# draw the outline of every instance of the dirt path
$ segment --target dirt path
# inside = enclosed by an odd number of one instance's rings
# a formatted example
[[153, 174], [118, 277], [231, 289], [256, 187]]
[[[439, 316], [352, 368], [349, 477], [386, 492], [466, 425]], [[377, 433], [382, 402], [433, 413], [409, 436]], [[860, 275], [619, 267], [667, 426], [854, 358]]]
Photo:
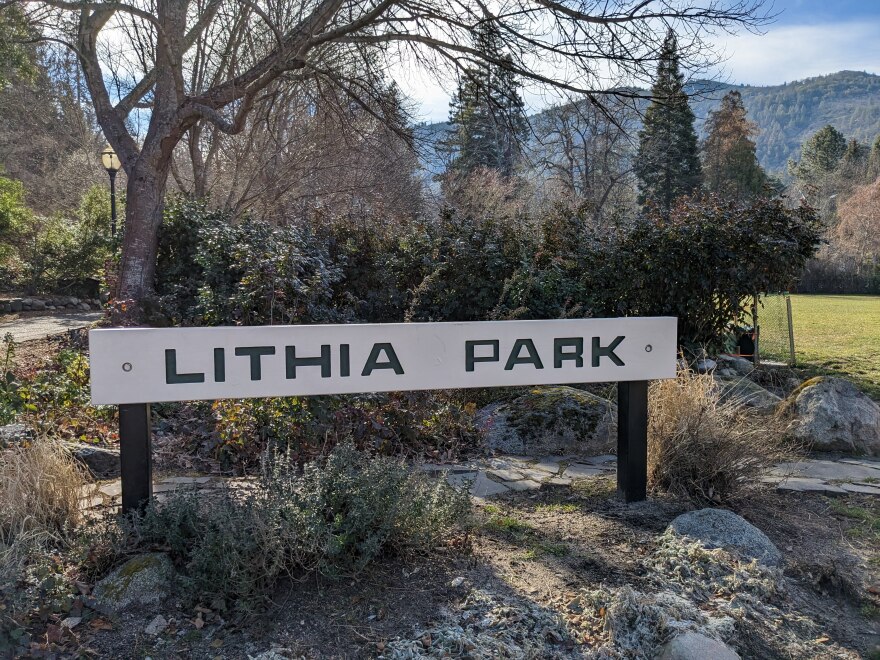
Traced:
[[43, 339], [49, 336], [61, 334], [69, 330], [86, 327], [103, 318], [103, 312], [96, 311], [88, 312], [63, 312], [43, 314], [34, 316], [20, 317], [7, 321], [0, 321], [0, 338], [8, 333], [12, 334], [14, 343], [18, 343], [38, 339]]

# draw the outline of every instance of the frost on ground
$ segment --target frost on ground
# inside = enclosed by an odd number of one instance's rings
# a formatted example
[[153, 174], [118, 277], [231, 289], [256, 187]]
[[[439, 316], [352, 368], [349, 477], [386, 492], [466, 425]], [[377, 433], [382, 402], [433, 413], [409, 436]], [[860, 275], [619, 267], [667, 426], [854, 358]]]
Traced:
[[414, 637], [393, 641], [385, 648], [385, 658], [545, 658], [646, 659], [656, 657], [659, 649], [674, 637], [690, 630], [727, 644], [749, 658], [762, 651], [771, 657], [784, 650], [794, 657], [827, 658], [855, 658], [859, 656], [829, 641], [815, 623], [797, 612], [788, 597], [781, 569], [763, 566], [721, 549], [708, 549], [668, 532], [660, 537], [656, 552], [641, 560], [646, 575], [638, 590], [628, 586], [581, 591], [574, 599], [552, 601], [543, 605], [518, 597], [505, 598], [474, 588], [462, 604], [441, 623], [417, 633]]

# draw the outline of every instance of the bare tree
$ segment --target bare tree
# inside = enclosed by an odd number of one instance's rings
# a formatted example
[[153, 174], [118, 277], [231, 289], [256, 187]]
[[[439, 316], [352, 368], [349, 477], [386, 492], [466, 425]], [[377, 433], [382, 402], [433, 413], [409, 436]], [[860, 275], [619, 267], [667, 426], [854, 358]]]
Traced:
[[628, 100], [614, 99], [600, 107], [588, 100], [575, 101], [548, 109], [533, 121], [537, 145], [532, 158], [546, 179], [549, 197], [563, 200], [569, 203], [589, 208], [595, 224], [612, 214], [611, 210], [634, 205], [633, 184], [635, 179], [631, 161], [636, 146], [632, 135], [638, 116], [638, 108]]
[[[699, 69], [716, 58], [704, 40], [717, 29], [753, 28], [766, 19], [759, 0], [506, 0], [490, 3], [479, 0], [76, 0], [14, 0], [28, 9], [30, 19], [42, 28], [43, 38], [63, 43], [78, 54], [98, 122], [120, 158], [128, 177], [125, 233], [117, 297], [141, 302], [152, 294], [158, 231], [175, 148], [198, 122], [207, 121], [221, 133], [236, 134], [245, 128], [247, 118], [272, 85], [319, 79], [358, 99], [365, 90], [362, 80], [343, 75], [335, 64], [343, 56], [357, 56], [368, 48], [384, 63], [396, 61], [437, 71], [441, 66], [461, 71], [486, 57], [471, 45], [471, 35], [478, 26], [490, 24], [502, 35], [508, 56], [501, 64], [526, 82], [586, 94], [598, 102], [610, 82], [648, 80], [667, 28], [679, 33], [682, 63]], [[200, 69], [210, 75], [191, 75]], [[212, 64], [200, 68], [200, 59]]]

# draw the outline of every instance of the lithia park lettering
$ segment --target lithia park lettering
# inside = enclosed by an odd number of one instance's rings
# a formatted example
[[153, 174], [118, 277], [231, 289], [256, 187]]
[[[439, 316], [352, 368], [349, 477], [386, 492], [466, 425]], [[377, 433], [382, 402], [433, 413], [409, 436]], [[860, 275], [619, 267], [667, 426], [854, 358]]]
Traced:
[[[284, 359], [286, 379], [309, 378], [351, 377], [353, 366], [361, 376], [369, 376], [375, 372], [389, 370], [398, 375], [405, 375], [406, 366], [399, 358], [391, 342], [374, 343], [364, 364], [352, 365], [350, 344], [322, 345], [318, 355], [305, 355], [298, 353], [296, 345], [285, 346], [282, 355], [272, 345], [236, 347], [230, 351], [225, 348], [213, 348], [213, 372], [211, 376], [214, 382], [225, 382], [228, 360], [249, 360], [250, 381], [262, 381], [264, 360]], [[603, 347], [600, 338], [569, 337], [553, 339], [552, 349], [541, 353], [532, 339], [515, 339], [509, 350], [502, 351], [501, 341], [496, 339], [464, 341], [464, 372], [474, 372], [493, 363], [503, 364], [506, 371], [525, 369], [541, 370], [550, 368], [559, 369], [569, 365], [578, 368], [598, 367], [607, 363], [624, 367], [624, 362], [616, 352], [626, 336], [618, 336]], [[165, 349], [165, 376], [167, 384], [205, 383], [207, 375], [203, 372], [179, 373], [176, 349]]]

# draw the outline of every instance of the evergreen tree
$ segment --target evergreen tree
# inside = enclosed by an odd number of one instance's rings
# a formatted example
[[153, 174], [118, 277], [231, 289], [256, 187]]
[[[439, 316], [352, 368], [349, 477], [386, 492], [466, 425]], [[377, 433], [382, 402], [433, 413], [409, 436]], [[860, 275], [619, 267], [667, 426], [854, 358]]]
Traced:
[[702, 169], [706, 188], [711, 192], [729, 198], [744, 200], [760, 194], [767, 183], [767, 177], [757, 160], [755, 143], [752, 138], [758, 132], [756, 124], [747, 120], [740, 92], [732, 90], [725, 95], [718, 110], [710, 112], [706, 125], [708, 134], [702, 146]]
[[527, 122], [524, 103], [520, 94], [520, 86], [512, 67], [512, 58], [503, 51], [503, 44], [496, 26], [490, 23], [480, 27], [475, 35], [475, 47], [483, 53], [487, 63], [481, 66], [468, 68], [461, 75], [457, 90], [450, 104], [450, 122], [456, 128], [442, 146], [453, 158], [449, 170], [458, 175], [467, 175], [480, 168], [494, 169], [506, 177], [512, 175], [520, 155], [520, 146], [527, 135]]
[[869, 181], [880, 177], [880, 135], [878, 135], [873, 144], [868, 159], [868, 175]]
[[817, 185], [821, 179], [834, 172], [847, 151], [847, 142], [842, 133], [829, 124], [818, 131], [804, 142], [802, 146], [801, 161], [790, 164], [791, 173], [802, 182], [811, 185]]
[[639, 146], [633, 168], [640, 181], [639, 204], [651, 202], [656, 205], [667, 215], [676, 198], [692, 193], [699, 188], [701, 181], [701, 168], [694, 122], [695, 116], [689, 105], [683, 82], [684, 77], [680, 70], [676, 39], [671, 29], [664, 40], [657, 71], [657, 78], [652, 88], [652, 101], [646, 111], [643, 128], [639, 133]]

